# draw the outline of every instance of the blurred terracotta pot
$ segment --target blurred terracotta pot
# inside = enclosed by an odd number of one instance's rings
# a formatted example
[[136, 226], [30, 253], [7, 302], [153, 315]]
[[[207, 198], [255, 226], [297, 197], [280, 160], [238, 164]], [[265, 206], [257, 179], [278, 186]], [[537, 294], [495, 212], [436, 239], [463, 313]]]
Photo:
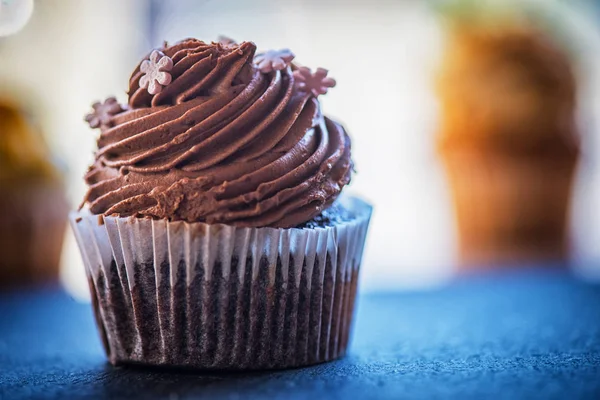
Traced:
[[0, 288], [47, 282], [57, 282], [59, 275], [60, 256], [66, 227], [68, 208], [62, 185], [41, 182], [1, 191], [0, 202]]
[[579, 142], [575, 121], [576, 85], [569, 58], [547, 34], [521, 22], [489, 25], [485, 22], [477, 23], [462, 20], [453, 25], [438, 79], [438, 91], [441, 103], [441, 126], [437, 143], [449, 180], [458, 228], [461, 265], [483, 267], [566, 259], [568, 255], [568, 213], [574, 175], [579, 152]]
[[462, 268], [518, 265], [522, 262], [528, 262], [565, 260], [569, 255], [568, 225], [571, 191], [576, 164], [575, 154], [549, 159], [543, 156], [531, 156], [523, 157], [492, 153], [457, 151], [443, 154], [453, 200], [459, 237], [459, 249]]
[[13, 100], [2, 100], [0, 104], [0, 289], [17, 285], [54, 281], [58, 281], [60, 256], [66, 225], [68, 208], [65, 196], [62, 176], [51, 161], [51, 157], [36, 124]]

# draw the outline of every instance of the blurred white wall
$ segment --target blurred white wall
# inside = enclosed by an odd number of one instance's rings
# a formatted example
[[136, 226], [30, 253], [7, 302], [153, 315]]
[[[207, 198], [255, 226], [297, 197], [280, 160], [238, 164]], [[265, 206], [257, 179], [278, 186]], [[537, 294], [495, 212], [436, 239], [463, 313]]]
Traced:
[[[451, 273], [455, 243], [454, 227], [442, 169], [436, 158], [433, 142], [437, 121], [437, 106], [431, 83], [442, 40], [440, 28], [424, 1], [256, 0], [249, 2], [238, 0], [126, 0], [83, 1], [79, 0], [38, 0], [32, 19], [22, 32], [0, 41], [0, 90], [19, 85], [35, 95], [43, 111], [40, 116], [52, 147], [68, 165], [69, 196], [75, 207], [85, 192], [82, 176], [92, 159], [94, 136], [82, 119], [93, 101], [115, 94], [124, 103], [129, 75], [143, 54], [163, 40], [176, 41], [186, 37], [196, 37], [210, 42], [222, 33], [237, 40], [252, 40], [262, 49], [289, 47], [303, 66], [328, 68], [339, 85], [322, 98], [324, 111], [344, 124], [353, 138], [353, 152], [358, 171], [349, 190], [374, 202], [376, 209], [363, 263], [362, 287], [365, 291], [433, 285], [446, 279]], [[584, 273], [598, 271], [594, 262], [600, 260], [600, 196], [600, 174], [595, 160], [600, 151], [600, 141], [596, 140], [600, 105], [600, 40], [597, 25], [564, 4], [561, 15], [581, 40], [585, 61], [582, 70], [586, 80], [582, 90], [585, 155], [581, 168], [574, 213], [574, 245]], [[69, 231], [64, 257], [64, 276], [68, 287], [85, 297], [87, 290], [80, 258]]]
[[253, 40], [260, 49], [290, 48], [303, 66], [327, 68], [339, 84], [321, 99], [325, 113], [336, 118], [346, 126], [353, 140], [353, 153], [357, 169], [350, 190], [372, 201], [376, 207], [363, 264], [362, 287], [367, 290], [434, 284], [447, 277], [450, 272], [454, 246], [453, 228], [443, 174], [434, 152], [433, 139], [436, 123], [436, 102], [430, 86], [432, 73], [440, 49], [441, 33], [434, 17], [422, 1], [292, 1], [258, 0], [247, 2], [228, 0], [198, 2], [191, 0], [161, 2], [156, 38], [174, 41], [191, 36], [214, 41], [220, 33], [239, 41]]
[[576, 55], [579, 78], [579, 126], [581, 133], [582, 151], [572, 207], [572, 217], [571, 224], [574, 265], [575, 271], [585, 277], [595, 280], [600, 280], [600, 136], [600, 12], [590, 7], [600, 5], [596, 0], [570, 2], [555, 2], [555, 17], [562, 22], [565, 30], [569, 32], [573, 49]]
[[[444, 175], [435, 153], [433, 140], [437, 122], [437, 104], [432, 89], [432, 81], [443, 38], [438, 21], [425, 1], [265, 0], [246, 2], [235, 0], [216, 0], [199, 2], [191, 0], [160, 1], [155, 29], [156, 40], [174, 41], [191, 36], [213, 41], [220, 33], [238, 40], [252, 40], [262, 49], [290, 47], [299, 63], [311, 67], [326, 67], [339, 85], [322, 98], [324, 111], [345, 124], [353, 139], [353, 153], [358, 169], [350, 190], [374, 202], [376, 209], [366, 251], [362, 281], [365, 290], [425, 286], [443, 282], [451, 273], [455, 257], [456, 236]], [[598, 140], [600, 93], [600, 30], [597, 23], [585, 9], [557, 0], [527, 0], [543, 5], [550, 18], [558, 20], [557, 28], [563, 29], [576, 45], [581, 79], [581, 123], [583, 150], [573, 205], [572, 238], [576, 270], [587, 275], [600, 275], [600, 208], [600, 170], [596, 161], [600, 149]]]

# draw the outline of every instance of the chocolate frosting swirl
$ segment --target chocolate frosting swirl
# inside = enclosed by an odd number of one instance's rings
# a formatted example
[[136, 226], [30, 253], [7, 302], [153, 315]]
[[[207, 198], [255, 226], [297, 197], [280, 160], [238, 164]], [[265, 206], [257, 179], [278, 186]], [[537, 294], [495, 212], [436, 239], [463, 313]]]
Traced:
[[256, 46], [249, 41], [236, 45], [208, 44], [191, 38], [159, 50], [173, 60], [172, 81], [154, 96], [138, 86], [141, 74], [139, 64], [130, 78], [129, 109], [112, 117], [109, 125], [102, 128], [95, 161], [84, 178], [90, 186], [85, 201], [93, 214], [162, 218], [192, 222], [223, 223], [238, 226], [288, 228], [309, 221], [334, 202], [351, 175], [350, 141], [344, 129], [337, 123], [322, 115], [316, 98], [297, 89], [291, 67], [265, 74], [257, 70], [253, 63]]

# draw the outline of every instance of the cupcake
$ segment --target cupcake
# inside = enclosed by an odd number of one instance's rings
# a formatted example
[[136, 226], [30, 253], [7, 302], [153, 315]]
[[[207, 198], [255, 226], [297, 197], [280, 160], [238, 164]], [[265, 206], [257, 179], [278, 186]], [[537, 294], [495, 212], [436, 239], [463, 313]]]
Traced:
[[441, 129], [438, 138], [438, 147], [447, 171], [457, 219], [461, 259], [463, 266], [508, 265], [520, 262], [559, 261], [568, 258], [568, 214], [574, 175], [578, 157], [578, 138], [575, 121], [576, 84], [569, 58], [557, 43], [532, 24], [518, 20], [495, 22], [468, 19], [454, 21], [449, 33], [449, 39], [442, 65], [438, 86], [441, 105]]
[[294, 56], [289, 50], [269, 51], [256, 55], [255, 43], [206, 43], [193, 38], [153, 50], [134, 70], [129, 81], [128, 105], [121, 105], [113, 98], [97, 104], [85, 120], [100, 131], [95, 161], [84, 178], [90, 186], [81, 209], [70, 216], [87, 272], [97, 323], [110, 362], [212, 369], [265, 369], [298, 367], [336, 359], [346, 352], [351, 327], [361, 256], [372, 208], [357, 198], [340, 196], [341, 189], [349, 183], [352, 171], [350, 141], [342, 126], [321, 114], [318, 97], [336, 84], [324, 69], [311, 70], [291, 63]]
[[0, 186], [1, 190], [0, 203], [0, 271], [0, 288], [43, 283], [58, 283], [60, 257], [63, 239], [67, 223], [68, 208], [61, 175], [50, 159], [49, 151], [45, 146], [37, 128], [21, 109], [12, 102], [4, 101], [0, 104]]

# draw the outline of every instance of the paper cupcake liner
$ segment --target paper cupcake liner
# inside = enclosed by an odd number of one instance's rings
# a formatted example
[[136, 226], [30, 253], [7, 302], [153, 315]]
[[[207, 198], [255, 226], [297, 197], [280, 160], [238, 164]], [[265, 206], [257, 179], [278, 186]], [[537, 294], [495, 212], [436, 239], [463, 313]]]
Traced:
[[344, 198], [340, 201], [356, 216], [353, 220], [332, 227], [308, 229], [238, 228], [232, 226], [144, 219], [96, 216], [85, 212], [72, 213], [70, 220], [86, 266], [96, 319], [108, 358], [113, 364], [130, 363], [212, 369], [264, 369], [298, 367], [332, 360], [344, 355], [348, 344], [356, 293], [358, 274], [372, 207], [355, 198]]

